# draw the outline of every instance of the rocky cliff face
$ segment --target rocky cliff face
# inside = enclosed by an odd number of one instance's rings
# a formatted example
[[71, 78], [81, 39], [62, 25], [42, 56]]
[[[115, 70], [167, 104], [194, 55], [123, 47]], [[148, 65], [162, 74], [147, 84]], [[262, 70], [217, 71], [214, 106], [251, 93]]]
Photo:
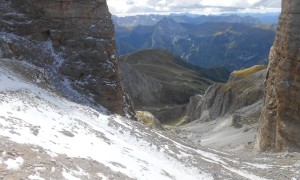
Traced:
[[263, 87], [263, 83], [266, 72], [266, 70], [261, 70], [257, 72], [251, 74], [244, 77], [246, 71], [241, 72], [244, 74], [238, 75], [232, 74], [228, 83], [224, 84], [217, 83], [211, 86], [206, 92], [204, 96], [194, 96], [190, 98], [190, 102], [187, 107], [187, 111], [186, 120], [190, 122], [197, 120], [203, 123], [204, 122], [212, 121], [218, 118], [226, 116], [232, 116], [232, 126], [238, 128], [243, 126], [243, 124], [252, 124], [257, 122], [259, 118], [262, 105], [262, 101], [264, 92]]
[[107, 108], [109, 111], [123, 115], [132, 113], [131, 107], [122, 89], [118, 72], [118, 68], [115, 57], [114, 30], [111, 20], [111, 16], [106, 5], [106, 0], [55, 0], [51, 1], [43, 0], [0, 0], [0, 39], [1, 43], [0, 48], [0, 55], [2, 58], [15, 59], [28, 62], [42, 68], [44, 73], [40, 75], [48, 80], [50, 84], [60, 91], [62, 95], [66, 96], [75, 101], [83, 101], [95, 104], [100, 104]]
[[266, 83], [265, 103], [262, 115], [260, 119], [261, 123], [259, 132], [257, 136], [256, 149], [260, 151], [264, 151], [268, 150], [275, 151], [300, 151], [300, 135], [299, 131], [300, 127], [300, 42], [299, 38], [300, 34], [300, 2], [297, 0], [282, 0], [282, 11], [279, 22], [279, 26], [277, 29], [276, 38], [270, 53], [268, 73]]
[[187, 112], [184, 120], [188, 123], [177, 127], [175, 131], [181, 138], [185, 138], [199, 145], [213, 147], [233, 151], [253, 149], [253, 147], [255, 140], [255, 136], [257, 133], [259, 119], [263, 105], [264, 87], [264, 83], [266, 72], [266, 67], [260, 66], [255, 66], [253, 67], [239, 71], [235, 71], [232, 73], [228, 82], [224, 84], [217, 83], [210, 87], [203, 96], [199, 95], [190, 98], [190, 102], [187, 107]]

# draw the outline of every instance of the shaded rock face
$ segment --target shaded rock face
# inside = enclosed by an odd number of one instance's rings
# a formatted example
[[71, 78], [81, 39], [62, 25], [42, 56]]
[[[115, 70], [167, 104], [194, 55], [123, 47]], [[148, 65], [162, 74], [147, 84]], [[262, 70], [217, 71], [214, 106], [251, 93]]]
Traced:
[[121, 79], [123, 83], [125, 89], [127, 93], [129, 93], [134, 102], [135, 107], [146, 106], [150, 106], [154, 104], [159, 104], [163, 99], [164, 95], [162, 95], [163, 89], [163, 84], [161, 83], [155, 79], [133, 68], [129, 63], [121, 62], [120, 63], [120, 69]]
[[[61, 82], [68, 85], [84, 96], [86, 101], [90, 101], [95, 104], [101, 104], [110, 111], [121, 115], [130, 114], [133, 112], [128, 99], [123, 91], [118, 73], [118, 68], [115, 57], [114, 30], [111, 20], [111, 17], [105, 0], [55, 0], [51, 1], [43, 0], [0, 0], [0, 32], [3, 32], [1, 37], [0, 54], [3, 58], [8, 58], [28, 61], [31, 63], [44, 69], [52, 85], [60, 86]], [[65, 88], [59, 88], [63, 95], [68, 96]], [[73, 97], [73, 101], [79, 98]]]
[[161, 123], [165, 123], [168, 121], [180, 118], [185, 115], [185, 105], [172, 105], [179, 103], [184, 103], [187, 98], [191, 96], [190, 92], [186, 92], [182, 91], [177, 93], [172, 87], [167, 87], [162, 83], [156, 79], [134, 68], [131, 64], [120, 61], [119, 66], [120, 64], [120, 70], [121, 80], [125, 90], [130, 96], [134, 104], [135, 109], [139, 110], [148, 111], [152, 113]]
[[244, 123], [245, 124], [253, 124], [257, 122], [259, 118], [261, 110], [264, 91], [263, 84], [266, 70], [262, 70], [255, 73], [249, 76], [245, 77], [231, 77], [229, 83], [223, 84], [217, 83], [211, 86], [206, 92], [204, 96], [197, 95], [190, 98], [190, 102], [187, 107], [187, 112], [186, 119], [189, 123], [195, 120], [200, 120], [200, 122], [205, 122], [214, 120], [218, 118], [227, 116], [228, 115], [232, 116], [232, 126], [238, 128], [242, 127]]
[[187, 106], [186, 112], [187, 116], [187, 121], [190, 122], [194, 121], [195, 120], [200, 118], [203, 112], [202, 108], [203, 104], [203, 96], [199, 95], [195, 95], [195, 96], [190, 97], [189, 102]]
[[282, 0], [282, 10], [276, 34], [276, 38], [270, 53], [269, 60], [268, 75], [266, 81], [266, 86], [265, 103], [262, 115], [260, 120], [261, 124], [256, 143], [256, 150], [261, 151], [271, 150], [272, 151], [300, 151], [300, 135], [299, 131], [300, 127], [300, 42], [299, 38], [300, 34], [300, 2], [297, 0]]

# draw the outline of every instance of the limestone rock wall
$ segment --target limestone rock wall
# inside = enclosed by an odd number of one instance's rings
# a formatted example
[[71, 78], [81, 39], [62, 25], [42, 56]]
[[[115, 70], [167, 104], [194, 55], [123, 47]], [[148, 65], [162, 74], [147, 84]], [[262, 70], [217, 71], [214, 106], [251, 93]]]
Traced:
[[[25, 54], [27, 61], [43, 68], [51, 75], [50, 81], [54, 84], [58, 84], [58, 81], [67, 83], [80, 94], [85, 95], [87, 100], [93, 103], [102, 105], [112, 112], [120, 114], [132, 114], [133, 111], [129, 101], [122, 88], [118, 72], [118, 67], [115, 56], [114, 29], [109, 11], [105, 0], [10, 0], [0, 0], [0, 32], [3, 32], [16, 35], [16, 38], [6, 42], [7, 46], [3, 45], [2, 52], [11, 52], [8, 58], [21, 59]], [[32, 49], [28, 46], [35, 46], [37, 53], [32, 53]], [[29, 45], [23, 46], [21, 41], [27, 41]], [[43, 45], [48, 46], [47, 49]]]
[[262, 70], [250, 75], [246, 77], [233, 77], [234, 75], [232, 73], [230, 80], [225, 84], [216, 83], [207, 89], [206, 93], [202, 96], [197, 95], [190, 98], [190, 102], [187, 107], [186, 120], [190, 122], [197, 120], [201, 122], [213, 121], [213, 120], [227, 116], [233, 116], [232, 121], [232, 126], [239, 128], [246, 124], [252, 124], [257, 123], [259, 118], [262, 105], [263, 96], [264, 92], [264, 88], [263, 84], [266, 70]]
[[275, 151], [300, 151], [300, 0], [282, 0], [282, 10], [276, 34], [276, 38], [270, 53], [268, 72], [266, 83], [265, 103], [260, 122], [261, 122], [255, 148], [259, 151], [264, 151], [268, 150]]

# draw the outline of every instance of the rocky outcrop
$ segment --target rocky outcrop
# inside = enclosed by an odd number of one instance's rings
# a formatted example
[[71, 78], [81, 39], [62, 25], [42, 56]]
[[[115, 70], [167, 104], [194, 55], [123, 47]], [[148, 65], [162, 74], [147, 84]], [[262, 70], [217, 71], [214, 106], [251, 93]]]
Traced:
[[235, 72], [232, 74], [228, 83], [224, 84], [217, 83], [211, 86], [206, 92], [204, 96], [197, 95], [190, 98], [190, 102], [187, 108], [187, 113], [186, 118], [187, 122], [191, 122], [195, 120], [199, 120], [196, 122], [206, 122], [214, 120], [218, 118], [227, 116], [228, 115], [233, 116], [232, 121], [232, 126], [239, 128], [246, 124], [253, 124], [257, 122], [259, 118], [262, 105], [263, 93], [264, 95], [263, 83], [266, 72], [266, 70], [260, 70], [257, 72], [253, 72], [245, 77], [243, 76], [247, 70], [244, 70], [241, 75], [235, 75]]
[[114, 31], [109, 11], [105, 0], [55, 0], [51, 1], [43, 0], [0, 0], [0, 28], [1, 36], [0, 55], [4, 58], [23, 60], [43, 68], [49, 79], [50, 84], [54, 86], [61, 91], [62, 95], [66, 96], [75, 101], [79, 101], [78, 96], [74, 96], [78, 91], [84, 100], [93, 104], [101, 104], [111, 112], [123, 115], [132, 113], [133, 112], [128, 99], [123, 91], [118, 73], [118, 68], [115, 56]]
[[300, 34], [300, 2], [297, 0], [282, 0], [282, 10], [276, 34], [276, 38], [270, 53], [269, 59], [268, 76], [267, 74], [266, 85], [265, 103], [260, 122], [260, 129], [257, 137], [256, 146], [256, 150], [261, 151], [271, 150], [272, 151], [300, 151], [300, 135], [299, 131], [300, 127], [300, 42], [299, 38]]

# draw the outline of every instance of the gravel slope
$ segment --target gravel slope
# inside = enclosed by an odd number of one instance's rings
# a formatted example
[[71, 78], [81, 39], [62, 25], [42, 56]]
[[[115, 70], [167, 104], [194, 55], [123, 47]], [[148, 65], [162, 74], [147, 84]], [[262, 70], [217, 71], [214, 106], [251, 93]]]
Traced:
[[[273, 155], [263, 154], [254, 156], [250, 153], [229, 153], [196, 146], [188, 141], [184, 142], [172, 133], [165, 133], [150, 129], [136, 122], [113, 115], [107, 115], [103, 112], [95, 110], [89, 107], [71, 102], [50, 91], [51, 87], [45, 89], [43, 77], [30, 82], [25, 77], [21, 77], [8, 65], [9, 60], [0, 60], [0, 147], [0, 179], [123, 179], [208, 179], [300, 179], [300, 158], [299, 154], [281, 154]], [[29, 72], [33, 68], [22, 63], [17, 63]]]

